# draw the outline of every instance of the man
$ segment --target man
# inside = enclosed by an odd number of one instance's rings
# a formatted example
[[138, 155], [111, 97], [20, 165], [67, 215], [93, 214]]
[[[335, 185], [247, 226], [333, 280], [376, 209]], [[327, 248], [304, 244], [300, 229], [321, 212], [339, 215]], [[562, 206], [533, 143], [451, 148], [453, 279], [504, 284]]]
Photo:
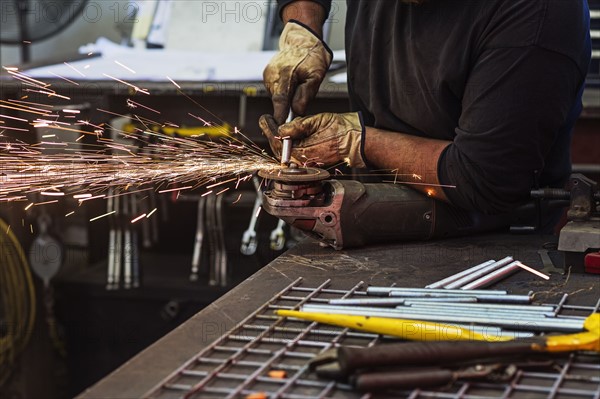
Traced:
[[410, 180], [414, 173], [432, 186], [413, 186], [459, 208], [481, 214], [508, 214], [527, 200], [533, 186], [563, 187], [570, 174], [570, 141], [572, 128], [581, 110], [581, 96], [590, 58], [589, 11], [585, 0], [347, 0], [346, 49], [348, 69], [348, 89], [353, 113], [343, 114], [326, 113], [296, 119], [283, 125], [290, 107], [296, 115], [304, 116], [308, 102], [314, 97], [331, 61], [331, 54], [321, 37], [322, 27], [331, 5], [330, 1], [279, 0], [280, 13], [285, 25], [280, 41], [280, 50], [264, 72], [265, 85], [272, 96], [275, 117], [261, 117], [260, 125], [275, 152], [282, 147], [278, 137], [291, 136], [295, 141], [294, 157], [300, 161], [327, 166], [345, 161], [351, 166], [394, 170], [395, 175]]

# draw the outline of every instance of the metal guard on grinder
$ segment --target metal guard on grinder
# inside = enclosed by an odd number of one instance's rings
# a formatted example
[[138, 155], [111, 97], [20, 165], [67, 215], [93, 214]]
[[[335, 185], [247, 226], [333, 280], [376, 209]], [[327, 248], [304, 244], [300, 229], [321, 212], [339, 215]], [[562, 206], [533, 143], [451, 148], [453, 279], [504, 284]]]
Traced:
[[259, 171], [259, 176], [272, 181], [272, 188], [263, 193], [263, 207], [265, 211], [274, 216], [320, 240], [337, 250], [370, 244], [396, 241], [417, 240], [460, 235], [497, 228], [505, 224], [505, 219], [497, 217], [476, 218], [467, 212], [435, 200], [400, 184], [372, 183], [365, 184], [352, 180], [327, 180], [330, 176], [327, 171], [316, 168], [297, 168], [291, 167], [273, 171]]

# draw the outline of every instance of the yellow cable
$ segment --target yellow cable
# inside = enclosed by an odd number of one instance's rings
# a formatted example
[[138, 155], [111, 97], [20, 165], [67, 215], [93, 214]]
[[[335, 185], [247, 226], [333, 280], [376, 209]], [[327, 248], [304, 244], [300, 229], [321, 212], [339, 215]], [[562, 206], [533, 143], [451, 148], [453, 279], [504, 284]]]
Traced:
[[7, 335], [0, 337], [0, 386], [8, 379], [10, 365], [16, 357], [25, 347], [29, 341], [33, 330], [36, 314], [36, 301], [34, 284], [25, 254], [19, 242], [6, 223], [0, 219], [0, 246], [3, 258], [0, 270], [0, 283], [1, 297], [7, 324]]

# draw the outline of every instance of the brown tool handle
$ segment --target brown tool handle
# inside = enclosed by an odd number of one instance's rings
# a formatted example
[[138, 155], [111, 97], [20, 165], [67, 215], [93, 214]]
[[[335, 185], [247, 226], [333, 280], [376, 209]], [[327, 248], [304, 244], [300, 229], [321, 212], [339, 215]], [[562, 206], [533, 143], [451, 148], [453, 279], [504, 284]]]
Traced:
[[454, 374], [451, 370], [437, 369], [432, 370], [385, 372], [363, 373], [357, 376], [354, 382], [354, 386], [359, 390], [365, 392], [378, 391], [392, 389], [405, 389], [421, 387], [430, 387], [444, 385], [452, 382], [455, 378]]
[[355, 370], [375, 367], [408, 365], [414, 366], [451, 364], [476, 359], [529, 353], [533, 351], [532, 342], [497, 342], [493, 343], [470, 341], [437, 341], [435, 342], [408, 342], [395, 344], [381, 345], [366, 348], [342, 347], [338, 348], [338, 359], [341, 371], [346, 375], [352, 374]]

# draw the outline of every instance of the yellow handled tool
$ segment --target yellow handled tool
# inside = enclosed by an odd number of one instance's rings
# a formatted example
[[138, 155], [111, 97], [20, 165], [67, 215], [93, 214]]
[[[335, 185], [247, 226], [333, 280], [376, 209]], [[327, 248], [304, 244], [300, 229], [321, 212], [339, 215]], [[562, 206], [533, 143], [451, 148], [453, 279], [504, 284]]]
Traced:
[[600, 313], [594, 313], [587, 317], [584, 322], [584, 332], [574, 334], [562, 335], [550, 335], [546, 337], [545, 347], [544, 349], [550, 352], [565, 352], [579, 350], [593, 351], [600, 353]]
[[296, 318], [368, 332], [391, 336], [409, 340], [430, 341], [471, 340], [493, 342], [506, 341], [511, 339], [510, 337], [498, 336], [490, 334], [481, 334], [471, 330], [452, 325], [425, 321], [390, 318], [333, 314], [319, 313], [285, 310], [277, 310], [275, 313], [280, 316]]
[[[470, 330], [450, 325], [424, 321], [376, 317], [332, 314], [316, 313], [286, 310], [277, 310], [275, 314], [285, 317], [291, 317], [368, 332], [392, 336], [408, 340], [427, 341], [448, 341], [465, 340], [493, 342], [508, 341], [514, 339], [510, 337], [482, 334], [477, 333]], [[595, 313], [586, 318], [584, 325], [585, 332], [573, 334], [541, 337], [541, 340], [532, 340], [531, 349], [539, 351], [560, 352], [582, 350], [600, 352], [600, 313]]]

